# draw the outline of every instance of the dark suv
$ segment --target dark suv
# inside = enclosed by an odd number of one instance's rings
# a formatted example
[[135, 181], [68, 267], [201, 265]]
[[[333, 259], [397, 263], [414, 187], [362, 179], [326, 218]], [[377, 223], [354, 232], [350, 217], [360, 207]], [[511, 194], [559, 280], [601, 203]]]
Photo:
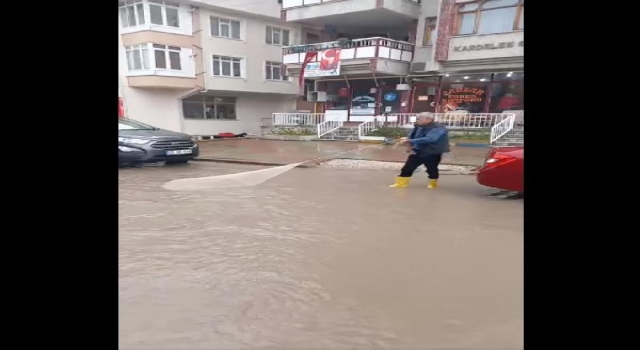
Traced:
[[119, 159], [119, 165], [126, 165], [140, 163], [147, 163], [164, 161], [168, 163], [185, 163], [197, 156], [199, 152], [198, 145], [189, 135], [161, 129], [130, 119], [119, 118], [118, 123], [119, 135], [118, 139]]

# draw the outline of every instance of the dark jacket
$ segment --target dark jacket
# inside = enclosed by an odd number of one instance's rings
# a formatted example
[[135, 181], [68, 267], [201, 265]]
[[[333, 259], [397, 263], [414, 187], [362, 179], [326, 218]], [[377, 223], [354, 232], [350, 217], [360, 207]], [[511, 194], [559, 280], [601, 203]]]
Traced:
[[441, 154], [450, 152], [448, 134], [448, 130], [440, 124], [433, 122], [426, 125], [420, 126], [416, 126], [409, 136], [409, 140], [414, 152], [420, 156], [428, 156]]

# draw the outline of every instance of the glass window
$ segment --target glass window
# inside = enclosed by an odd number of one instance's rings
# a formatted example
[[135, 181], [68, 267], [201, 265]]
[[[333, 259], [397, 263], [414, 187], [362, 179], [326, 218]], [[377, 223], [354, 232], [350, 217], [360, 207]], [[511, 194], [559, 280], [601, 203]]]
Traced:
[[524, 0], [482, 0], [469, 4], [460, 5], [458, 9], [458, 27], [457, 31], [459, 35], [484, 34], [505, 33], [523, 29], [524, 25], [523, 11], [524, 7]]
[[170, 66], [172, 70], [181, 70], [180, 52], [173, 51], [169, 51], [169, 56]]
[[161, 25], [163, 25], [162, 7], [158, 5], [150, 4], [149, 6], [150, 16], [150, 20], [152, 24]]
[[288, 81], [288, 77], [286, 75], [286, 71], [285, 73], [281, 63], [277, 62], [266, 61], [266, 79], [269, 80]]
[[289, 45], [289, 34], [290, 36], [289, 30], [274, 27], [270, 26], [266, 26], [266, 42], [267, 44], [287, 46]]
[[216, 119], [233, 120], [237, 119], [236, 112], [236, 97], [219, 97], [207, 95], [197, 95], [186, 98], [182, 101], [183, 113], [184, 118], [191, 119]]
[[430, 18], [426, 18], [425, 23], [425, 30], [423, 42], [423, 46], [433, 45], [434, 43], [435, 38], [436, 34], [436, 20], [435, 16]]
[[213, 76], [236, 77], [242, 77], [241, 58], [214, 55], [212, 63], [213, 63]]
[[439, 103], [440, 112], [465, 111], [469, 113], [483, 113], [486, 101], [487, 91], [489, 87], [489, 81], [485, 82], [470, 82], [466, 81], [462, 82], [454, 81], [443, 82], [441, 95]]
[[176, 8], [167, 7], [166, 10], [167, 26], [175, 27], [179, 27], [179, 18], [178, 9]]
[[210, 17], [210, 32], [211, 36], [218, 37], [227, 38], [240, 39], [240, 21], [233, 20], [227, 19], [222, 18]]
[[494, 82], [492, 85], [492, 91], [491, 104], [489, 110], [492, 113], [500, 113], [507, 110], [524, 110], [524, 86], [523, 82], [508, 82]]

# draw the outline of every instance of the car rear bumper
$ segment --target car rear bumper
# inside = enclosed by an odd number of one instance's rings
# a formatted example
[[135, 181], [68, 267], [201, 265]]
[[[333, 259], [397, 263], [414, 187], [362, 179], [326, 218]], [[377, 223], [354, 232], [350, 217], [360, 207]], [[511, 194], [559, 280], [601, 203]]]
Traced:
[[[119, 149], [119, 164], [146, 163], [150, 163], [166, 161], [180, 161], [191, 160], [199, 155], [199, 149], [197, 145], [191, 147], [192, 153], [185, 155], [167, 155], [166, 150], [152, 148], [145, 145], [129, 145], [131, 144], [123, 145], [124, 144], [118, 145], [126, 147], [132, 151], [124, 152]], [[184, 147], [179, 149], [185, 149]]]
[[488, 168], [482, 167], [476, 171], [477, 175], [476, 176], [477, 182], [481, 185], [498, 189], [510, 191], [522, 192], [524, 190], [521, 188], [517, 188], [512, 182], [504, 180], [505, 176], [504, 171], [500, 166]]

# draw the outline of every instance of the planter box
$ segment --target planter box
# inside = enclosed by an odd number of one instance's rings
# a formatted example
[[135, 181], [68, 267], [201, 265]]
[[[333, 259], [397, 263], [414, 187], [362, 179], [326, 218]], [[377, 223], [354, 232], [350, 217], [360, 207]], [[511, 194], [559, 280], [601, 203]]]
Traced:
[[271, 140], [293, 141], [313, 141], [318, 139], [317, 135], [263, 135], [260, 139]]
[[386, 138], [382, 136], [363, 136], [358, 138], [360, 142], [371, 143], [382, 143], [384, 142]]
[[485, 140], [471, 140], [459, 139], [455, 139], [450, 142], [452, 146], [463, 147], [489, 147], [489, 142]]

